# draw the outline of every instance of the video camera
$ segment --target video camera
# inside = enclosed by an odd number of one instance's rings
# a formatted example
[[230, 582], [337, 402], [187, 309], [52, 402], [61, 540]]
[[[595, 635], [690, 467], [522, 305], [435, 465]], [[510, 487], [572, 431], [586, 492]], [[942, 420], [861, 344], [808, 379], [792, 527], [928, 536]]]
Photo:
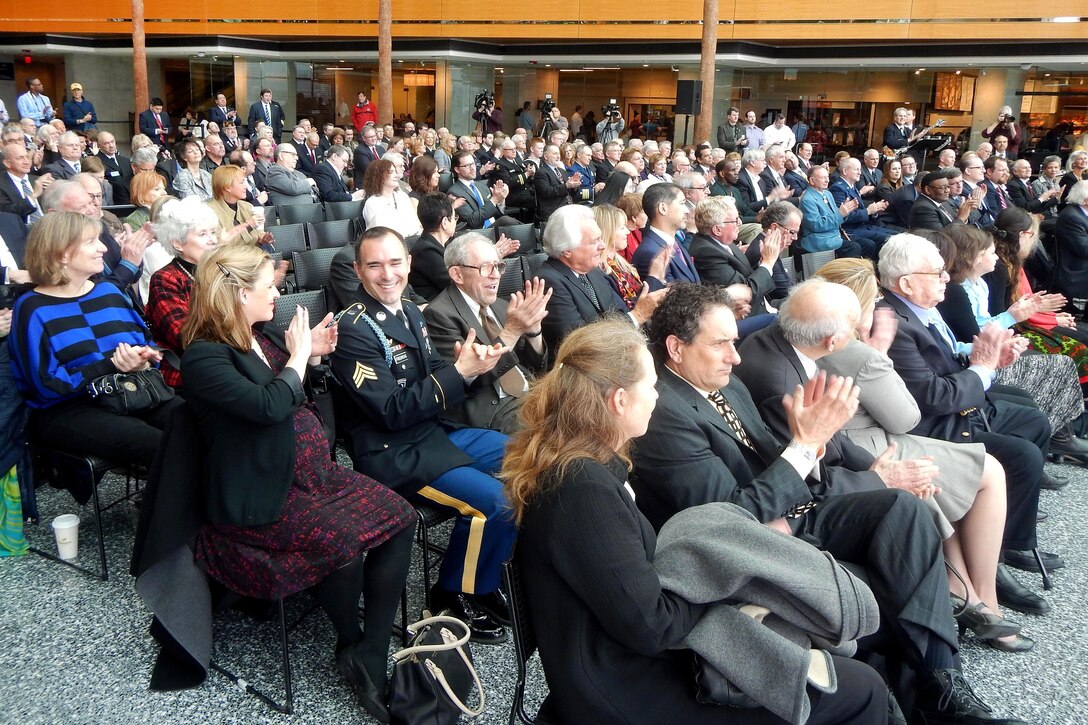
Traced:
[[607, 104], [602, 107], [602, 112], [605, 117], [612, 118], [616, 118], [620, 116], [620, 108], [615, 98], [610, 98]]
[[495, 95], [493, 91], [484, 89], [475, 97], [474, 104], [475, 108], [479, 111], [483, 111], [486, 107], [493, 106], [495, 102]]
[[550, 114], [551, 111], [556, 105], [551, 93], [546, 93], [540, 107], [542, 114], [546, 115]]

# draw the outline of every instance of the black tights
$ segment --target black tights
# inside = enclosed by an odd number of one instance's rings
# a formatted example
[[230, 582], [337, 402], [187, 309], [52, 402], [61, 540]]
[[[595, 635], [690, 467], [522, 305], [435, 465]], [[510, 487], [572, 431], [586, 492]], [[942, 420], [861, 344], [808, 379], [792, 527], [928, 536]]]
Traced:
[[[380, 687], [386, 680], [386, 665], [391, 630], [408, 573], [414, 529], [409, 526], [385, 542], [331, 573], [311, 590], [330, 619], [337, 633], [337, 651], [361, 643], [364, 665], [373, 682]], [[360, 595], [365, 599], [363, 630], [359, 629], [358, 610]]]

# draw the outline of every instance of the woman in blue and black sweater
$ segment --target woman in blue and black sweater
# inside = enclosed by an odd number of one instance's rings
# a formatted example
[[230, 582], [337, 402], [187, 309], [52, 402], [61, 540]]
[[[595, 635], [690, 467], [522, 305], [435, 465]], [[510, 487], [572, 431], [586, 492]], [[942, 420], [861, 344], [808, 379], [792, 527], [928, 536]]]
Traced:
[[15, 382], [31, 410], [30, 423], [31, 439], [81, 455], [95, 455], [114, 462], [150, 465], [174, 400], [140, 414], [119, 415], [101, 408], [86, 392], [87, 384], [101, 375], [139, 370], [159, 361], [160, 354], [153, 346], [149, 332], [123, 292], [109, 282], [96, 282], [91, 279], [102, 272], [105, 247], [99, 240], [99, 223], [76, 212], [51, 212], [33, 225], [28, 238], [25, 265], [37, 288], [21, 297], [14, 307], [11, 333], [8, 339]]

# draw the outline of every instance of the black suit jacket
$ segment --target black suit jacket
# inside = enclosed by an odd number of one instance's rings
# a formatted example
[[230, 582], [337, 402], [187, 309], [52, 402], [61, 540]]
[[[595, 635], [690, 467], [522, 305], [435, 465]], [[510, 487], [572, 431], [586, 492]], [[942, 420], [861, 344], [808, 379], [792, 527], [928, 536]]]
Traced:
[[310, 156], [311, 151], [308, 145], [305, 141], [301, 144], [295, 143], [293, 140], [289, 142], [296, 148], [298, 155], [298, 162], [296, 169], [309, 178], [313, 178], [315, 169], [322, 163], [322, 155], [319, 147], [313, 149], [314, 159], [312, 162]]
[[[18, 268], [23, 268], [24, 264], [27, 230], [25, 223], [18, 215], [0, 211], [0, 237], [16, 261]], [[3, 280], [8, 270], [0, 266], [0, 281]]]
[[1088, 282], [1088, 216], [1084, 212], [1084, 208], [1070, 204], [1065, 207], [1059, 215], [1055, 228], [1056, 247], [1055, 274], [1055, 283], [1058, 289], [1071, 299], [1083, 296]]
[[908, 219], [909, 229], [924, 229], [937, 230], [954, 223], [960, 223], [957, 217], [957, 210], [946, 201], [939, 205], [927, 197], [920, 194], [911, 207]]
[[[214, 104], [208, 111], [208, 121], [216, 123], [222, 131], [228, 120], [227, 113], [233, 110], [229, 106], [224, 109]], [[241, 121], [237, 117], [237, 113], [235, 113], [234, 120], [236, 124]], [[262, 118], [258, 120], [264, 120]]]
[[121, 205], [130, 203], [130, 182], [134, 174], [133, 173], [130, 159], [119, 154], [115, 155], [113, 161], [101, 151], [97, 156], [105, 166], [105, 175], [113, 190], [113, 198], [114, 204]]
[[361, 142], [356, 148], [353, 155], [353, 173], [354, 185], [357, 190], [363, 188], [363, 179], [366, 169], [370, 163], [378, 159], [386, 152], [386, 148], [380, 144], [376, 146], [376, 151], [372, 152], [370, 148]]
[[[273, 100], [270, 104], [271, 127], [273, 134], [273, 140], [279, 144], [285, 120], [285, 115], [282, 107], [277, 101]], [[251, 134], [257, 122], [261, 121], [265, 121], [263, 106], [263, 102], [259, 101], [251, 104], [248, 114], [247, 125]]]
[[745, 284], [752, 290], [752, 314], [762, 314], [767, 312], [764, 297], [774, 289], [774, 283], [771, 271], [760, 265], [753, 267], [745, 255], [735, 243], [731, 243], [728, 248], [717, 241], [701, 234], [697, 234], [693, 238], [688, 248], [702, 282], [727, 286], [734, 284]]
[[[776, 323], [746, 336], [741, 346], [741, 363], [735, 366], [733, 372], [743, 380], [757, 404], [759, 412], [770, 430], [781, 440], [788, 440], [791, 435], [786, 414], [782, 405], [783, 396], [809, 379], [794, 350], [782, 334], [780, 326]], [[822, 464], [821, 478], [829, 495], [885, 489], [885, 485], [878, 475], [868, 470], [874, 461], [874, 457], [842, 434], [837, 432], [827, 444]]]
[[139, 132], [148, 136], [152, 142], [161, 148], [165, 148], [172, 129], [169, 114], [164, 111], [157, 114], [162, 126], [163, 133], [159, 134], [159, 125], [156, 121], [156, 115], [150, 108], [143, 111], [139, 114], [138, 122]]
[[[773, 266], [772, 273], [773, 287], [766, 295], [768, 300], [772, 302], [785, 298], [794, 283], [786, 269], [781, 256]], [[760, 265], [761, 256], [760, 251], [765, 232], [761, 232], [754, 238], [745, 251], [745, 255], [750, 266], [754, 269]]]
[[896, 370], [919, 405], [922, 420], [910, 433], [959, 442], [971, 442], [972, 438], [970, 415], [960, 415], [965, 411], [985, 405], [986, 399], [982, 381], [974, 372], [966, 369], [941, 346], [935, 340], [928, 329], [898, 297], [886, 291], [884, 300], [879, 305], [893, 310], [899, 319], [896, 335], [888, 354]]
[[809, 185], [806, 176], [799, 170], [787, 170], [783, 177], [785, 182], [794, 192], [793, 197], [799, 197]]
[[54, 162], [46, 166], [42, 169], [42, 174], [49, 173], [56, 179], [60, 179], [67, 180], [72, 178], [77, 173], [73, 167], [67, 162], [59, 158]]
[[596, 171], [595, 172], [595, 183], [605, 183], [614, 170], [614, 164], [608, 159], [607, 158], [595, 162]]
[[485, 221], [501, 216], [499, 209], [491, 200], [490, 191], [484, 183], [473, 181], [483, 203], [482, 207], [470, 189], [460, 180], [455, 180], [447, 192], [448, 194], [465, 199], [465, 203], [458, 208], [458, 219], [457, 228], [458, 232], [483, 228]]
[[[6, 168], [0, 171], [0, 212], [10, 213], [22, 218], [25, 223], [28, 216], [34, 212], [35, 208], [23, 195], [21, 190], [15, 186]], [[27, 180], [33, 187], [33, 180], [28, 176]]]
[[411, 254], [411, 267], [409, 275], [409, 279], [413, 289], [429, 301], [435, 299], [440, 293], [451, 285], [447, 268], [444, 261], [444, 247], [430, 233], [423, 233], [412, 247]]
[[322, 199], [327, 202], [344, 201], [350, 201], [352, 197], [348, 191], [341, 175], [327, 161], [323, 161], [312, 171], [311, 176], [315, 181]]
[[265, 191], [265, 181], [270, 164], [258, 159], [255, 159], [255, 167], [253, 175], [254, 183], [259, 191]]
[[909, 229], [909, 220], [911, 208], [919, 195], [918, 189], [913, 185], [906, 185], [891, 194], [887, 211], [889, 217], [888, 221], [896, 226]]
[[[528, 339], [522, 336], [510, 352], [505, 353], [491, 371], [477, 377], [469, 387], [466, 400], [459, 406], [448, 411], [448, 417], [467, 426], [512, 432], [517, 428], [516, 413], [520, 399], [508, 396], [500, 398], [496, 386], [497, 380], [517, 364], [528, 380], [535, 373], [543, 372], [547, 363], [547, 347], [539, 355], [531, 346]], [[451, 361], [455, 359], [455, 343], [464, 341], [470, 329], [475, 331], [477, 340], [484, 344], [502, 343], [488, 337], [479, 321], [456, 286], [451, 284], [434, 298], [424, 311], [431, 339], [443, 357]], [[504, 326], [507, 318], [508, 301], [497, 299], [489, 307], [499, 324]]]
[[793, 506], [812, 499], [812, 494], [806, 482], [789, 462], [781, 457], [783, 446], [763, 424], [746, 387], [734, 376], [721, 392], [736, 413], [755, 450], [743, 445], [715, 407], [688, 383], [664, 366], [659, 366], [657, 388], [659, 396], [645, 435], [635, 440], [632, 452], [634, 467], [630, 480], [639, 507], [656, 530], [676, 512], [709, 502], [729, 502], [746, 509], [764, 523], [777, 519]]
[[756, 213], [768, 205], [766, 198], [758, 199], [756, 191], [746, 169], [742, 169], [738, 176], [737, 184], [735, 186], [740, 192], [749, 208]]
[[546, 345], [553, 351], [557, 350], [562, 340], [574, 329], [595, 321], [603, 314], [611, 312], [626, 314], [628, 310], [626, 304], [599, 269], [593, 269], [587, 275], [602, 309], [594, 306], [588, 294], [570, 267], [556, 259], [548, 259], [542, 264], [536, 275], [545, 282], [546, 288], [554, 290], [548, 305], [548, 314], [543, 320], [542, 329]]
[[1040, 201], [1031, 186], [1030, 180], [1026, 182], [1016, 177], [1011, 177], [1005, 186], [1014, 205], [1024, 209], [1031, 213], [1042, 213], [1048, 209], [1056, 207], [1059, 202], [1058, 196], [1053, 197], [1044, 202]]
[[880, 196], [877, 189], [883, 178], [881, 169], [870, 169], [863, 162], [861, 172], [861, 177], [859, 181], [859, 192], [862, 187], [871, 185], [875, 188], [867, 194], [863, 195], [863, 199], [870, 202], [879, 200]]
[[539, 167], [533, 178], [533, 186], [537, 202], [536, 217], [538, 221], [546, 221], [555, 210], [570, 203], [570, 193], [566, 186], [568, 176], [565, 169], [553, 167], [544, 164]]
[[901, 132], [895, 123], [887, 125], [883, 133], [883, 145], [895, 150], [903, 149], [908, 145], [908, 141], [911, 130], [910, 128], [905, 132]]
[[[360, 287], [356, 290], [355, 301], [340, 318], [338, 344], [330, 363], [347, 399], [337, 420], [348, 431], [351, 455], [356, 469], [404, 493], [412, 493], [453, 468], [470, 464], [474, 461], [451, 442], [443, 425], [447, 411], [463, 403], [466, 395], [465, 380], [453, 365], [441, 357], [430, 339], [426, 323], [419, 309], [407, 299], [401, 301], [408, 327]], [[382, 333], [380, 338], [363, 316], [369, 317]], [[393, 360], [387, 363], [387, 351]]]

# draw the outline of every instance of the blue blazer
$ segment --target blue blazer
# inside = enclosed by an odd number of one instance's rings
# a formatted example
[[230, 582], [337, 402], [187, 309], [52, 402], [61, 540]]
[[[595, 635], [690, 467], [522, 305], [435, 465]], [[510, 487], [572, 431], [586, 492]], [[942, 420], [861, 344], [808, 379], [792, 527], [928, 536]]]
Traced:
[[[647, 279], [652, 261], [666, 246], [666, 241], [654, 232], [648, 225], [643, 231], [642, 241], [632, 256], [632, 262], [642, 279]], [[676, 252], [670, 260], [666, 269], [666, 282], [685, 282], [700, 283], [700, 278], [690, 255], [678, 241], [675, 245]]]
[[838, 249], [843, 244], [840, 229], [843, 219], [829, 191], [820, 191], [810, 186], [801, 196], [800, 206], [803, 216], [799, 244], [807, 252], [825, 251]]

